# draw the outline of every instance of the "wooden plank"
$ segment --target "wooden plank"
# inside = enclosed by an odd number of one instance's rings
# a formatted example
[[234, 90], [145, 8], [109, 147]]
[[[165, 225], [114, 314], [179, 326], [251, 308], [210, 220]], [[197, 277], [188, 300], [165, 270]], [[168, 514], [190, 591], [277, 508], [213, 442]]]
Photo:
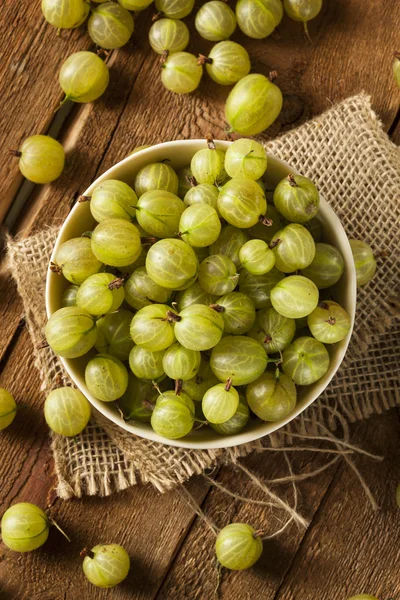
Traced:
[[[42, 600], [89, 598], [96, 600], [109, 597], [109, 592], [92, 587], [81, 574], [79, 552], [86, 545], [115, 542], [123, 544], [131, 556], [132, 567], [127, 581], [112, 592], [115, 600], [132, 600], [133, 589], [135, 600], [146, 600], [154, 597], [166, 574], [170, 564], [194, 518], [194, 514], [175, 492], [162, 495], [149, 485], [134, 487], [107, 498], [93, 497], [65, 502], [58, 499], [50, 510], [50, 514], [71, 537], [71, 544], [52, 527], [48, 542], [38, 551], [21, 555], [11, 551], [2, 545], [0, 551], [0, 595], [1, 599]], [[0, 380], [0, 385], [9, 389], [24, 406], [20, 408], [13, 424], [0, 434], [0, 516], [11, 504], [21, 501], [29, 501], [45, 507], [49, 493], [55, 481], [47, 429], [42, 412], [43, 396], [39, 390], [38, 376], [32, 361], [32, 347], [26, 331], [21, 334], [10, 355]], [[201, 503], [209, 487], [200, 479], [194, 478], [189, 485], [190, 493]]]
[[399, 511], [395, 501], [396, 488], [400, 481], [400, 434], [399, 417], [395, 410], [386, 415], [371, 418], [363, 429], [362, 439], [365, 446], [383, 455], [385, 460], [381, 463], [374, 463], [364, 457], [357, 459], [356, 463], [369, 484], [380, 506], [380, 511], [373, 513], [352, 472], [347, 468], [341, 469], [330, 488], [318, 513], [309, 530], [281, 587], [273, 600], [293, 600], [303, 598], [310, 600], [330, 600], [334, 598], [345, 598], [362, 593], [367, 593], [382, 599], [400, 597], [400, 583], [398, 575], [398, 555], [400, 542]]
[[[58, 73], [62, 63], [69, 54], [88, 48], [91, 42], [84, 25], [76, 30], [65, 30], [57, 37], [57, 30], [44, 20], [41, 10], [40, 2], [25, 2], [21, 5], [14, 2], [5, 2], [2, 6], [1, 18], [2, 28], [0, 75], [0, 95], [2, 99], [2, 110], [0, 116], [0, 129], [2, 133], [2, 146], [5, 150], [17, 148], [24, 139], [30, 135], [46, 132], [54, 116], [54, 112], [63, 95], [58, 83]], [[23, 179], [19, 172], [16, 159], [4, 157], [0, 165], [0, 175], [2, 183], [2, 200], [0, 206], [0, 222]]]
[[[204, 523], [197, 518], [155, 600], [185, 600], [190, 597], [198, 599], [213, 598], [218, 579], [214, 551], [215, 536]], [[272, 598], [282, 582], [288, 567], [303, 539], [305, 531], [292, 524], [282, 536], [264, 543], [264, 551], [260, 560], [253, 568], [243, 572], [222, 571], [220, 590], [220, 597], [227, 600], [249, 600], [255, 598], [266, 600]], [[268, 536], [282, 526], [287, 517], [284, 512], [238, 501], [218, 490], [212, 488], [202, 508], [220, 528], [232, 522], [243, 522], [265, 531]], [[309, 522], [313, 518], [332, 480], [337, 467], [333, 466], [314, 479], [305, 481], [299, 486], [301, 501], [299, 511]], [[271, 479], [288, 475], [288, 467], [282, 455], [265, 453], [260, 456], [252, 456], [245, 464], [262, 478]], [[250, 482], [246, 475], [230, 468], [222, 468], [217, 479], [222, 484], [239, 494], [259, 500], [268, 500], [267, 496]], [[301, 453], [291, 457], [294, 472], [310, 472], [326, 463], [326, 457]], [[293, 505], [292, 491], [290, 487], [272, 486], [272, 490]]]

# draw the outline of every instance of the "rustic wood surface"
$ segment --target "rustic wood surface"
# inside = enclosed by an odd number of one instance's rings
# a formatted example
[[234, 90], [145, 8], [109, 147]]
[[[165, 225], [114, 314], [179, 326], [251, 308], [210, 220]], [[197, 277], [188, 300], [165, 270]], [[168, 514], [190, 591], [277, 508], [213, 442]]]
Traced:
[[[37, 373], [32, 360], [32, 347], [24, 324], [21, 304], [3, 258], [0, 268], [0, 385], [9, 389], [23, 405], [13, 425], [0, 434], [0, 514], [15, 501], [32, 501], [44, 506], [51, 503], [50, 513], [71, 536], [70, 544], [54, 529], [47, 544], [36, 552], [20, 556], [0, 546], [0, 600], [132, 599], [137, 600], [210, 600], [218, 580], [213, 555], [213, 535], [176, 492], [162, 496], [150, 487], [136, 487], [105, 499], [95, 498], [67, 501], [53, 500], [54, 474]], [[151, 10], [138, 15], [133, 40], [123, 49], [109, 53], [110, 84], [104, 96], [92, 105], [71, 107], [64, 122], [54, 122], [54, 110], [62, 98], [56, 79], [61, 62], [72, 52], [92, 47], [84, 27], [57, 37], [55, 30], [42, 20], [39, 1], [17, 3], [8, 0], [3, 4], [0, 76], [2, 142], [0, 223], [23, 188], [16, 163], [6, 157], [7, 148], [16, 148], [27, 135], [60, 129], [57, 136], [67, 151], [66, 171], [54, 184], [32, 187], [23, 211], [11, 231], [24, 236], [49, 224], [62, 223], [78, 193], [83, 192], [93, 179], [140, 144], [203, 136], [211, 130], [216, 138], [226, 139], [223, 106], [227, 91], [204, 77], [198, 91], [186, 98], [170, 94], [160, 84], [158, 57], [151, 52], [147, 39]], [[244, 573], [221, 573], [220, 596], [225, 600], [343, 600], [357, 593], [371, 593], [383, 600], [400, 597], [398, 562], [400, 531], [394, 495], [400, 476], [399, 416], [396, 411], [358, 426], [353, 438], [366, 448], [386, 457], [378, 464], [364, 457], [356, 459], [382, 509], [373, 513], [353, 472], [339, 461], [316, 478], [303, 481], [300, 487], [299, 510], [311, 524], [306, 531], [293, 526], [279, 538], [265, 543], [265, 552], [256, 567]], [[264, 73], [276, 68], [286, 103], [280, 119], [261, 139], [274, 136], [329, 108], [333, 102], [366, 89], [385, 127], [396, 143], [400, 142], [399, 93], [391, 77], [391, 55], [399, 44], [400, 3], [396, 0], [325, 0], [321, 15], [310, 24], [312, 46], [305, 39], [300, 25], [285, 18], [276, 33], [266, 40], [254, 41], [236, 33], [232, 38], [248, 47], [254, 70]], [[113, 541], [123, 543], [132, 558], [132, 570], [125, 583], [111, 591], [99, 590], [90, 585], [81, 574], [79, 550], [85, 545]], [[270, 510], [258, 504], [245, 504], [224, 494], [202, 478], [192, 480], [187, 488], [219, 526], [240, 519], [268, 530], [274, 524]], [[212, 477], [225, 486], [257, 500], [265, 497], [240, 470], [222, 469]], [[268, 480], [288, 473], [284, 456], [268, 455], [251, 458], [246, 464]], [[295, 471], [310, 470], [326, 463], [326, 456], [302, 453], [292, 458]], [[193, 33], [193, 17], [188, 18], [192, 33], [189, 51], [205, 53], [212, 46]]]

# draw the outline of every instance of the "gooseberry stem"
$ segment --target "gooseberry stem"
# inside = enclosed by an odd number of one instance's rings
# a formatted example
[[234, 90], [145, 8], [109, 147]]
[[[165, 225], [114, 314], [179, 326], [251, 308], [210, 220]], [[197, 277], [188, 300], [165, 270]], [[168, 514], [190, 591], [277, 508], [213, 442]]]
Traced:
[[143, 399], [142, 401], [142, 405], [143, 407], [149, 409], [147, 410], [153, 411], [154, 409], [154, 405], [146, 399]]
[[81, 237], [83, 237], [91, 239], [92, 235], [93, 232], [91, 231], [87, 231], [83, 233], [82, 232]]
[[332, 317], [329, 317], [329, 319], [325, 321], [329, 324], [332, 325], [332, 326], [336, 324], [336, 318]]
[[226, 310], [225, 307], [222, 306], [217, 304], [210, 304], [209, 307], [219, 313], [221, 313], [225, 311]]
[[265, 531], [260, 529], [258, 530], [256, 530], [253, 534], [253, 538], [256, 539], [265, 535]]
[[89, 196], [84, 195], [80, 195], [77, 200], [80, 204], [81, 203], [85, 202], [90, 201], [91, 197]]
[[161, 53], [160, 62], [163, 65], [166, 61], [169, 55], [169, 50], [164, 50], [162, 54]]
[[91, 559], [94, 559], [95, 555], [91, 550], [86, 547], [80, 552], [80, 556], [83, 558], [85, 558], [87, 557]]
[[207, 134], [206, 139], [208, 148], [212, 150], [216, 150], [216, 146], [214, 141], [212, 133], [208, 133], [210, 134]]
[[288, 180], [291, 187], [298, 187], [297, 182], [296, 184], [295, 178], [293, 174], [289, 173], [287, 177]]
[[68, 535], [64, 532], [55, 520], [51, 518], [49, 518], [49, 522], [58, 529], [61, 533], [67, 540], [67, 541], [71, 542], [71, 540]]
[[11, 149], [9, 150], [9, 154], [15, 157], [19, 158], [23, 155], [22, 154], [19, 150], [15, 150]]
[[165, 14], [161, 11], [160, 11], [156, 13], [152, 16], [152, 20], [153, 22], [163, 17], [164, 15]]
[[121, 288], [129, 277], [129, 276], [128, 272], [120, 277], [115, 278], [108, 286], [108, 290], [112, 290]]
[[277, 79], [278, 75], [277, 71], [275, 70], [274, 70], [269, 73], [268, 78], [270, 82], [274, 82]]
[[304, 21], [303, 26], [304, 24], [304, 29], [306, 36], [311, 44], [313, 43], [313, 42], [309, 34], [308, 25], [306, 21]]
[[329, 306], [326, 302], [322, 301], [323, 302], [320, 302], [318, 306], [320, 307], [318, 308], [321, 308], [325, 310], [329, 310]]
[[202, 65], [207, 64], [211, 64], [213, 63], [213, 59], [206, 56], [200, 53], [197, 62], [197, 64]]
[[191, 176], [186, 175], [186, 179], [187, 181], [191, 186], [192, 187], [196, 187], [198, 185], [197, 181], [193, 175], [189, 175]]
[[141, 243], [144, 244], [153, 244], [157, 242], [157, 238], [155, 237], [142, 237], [141, 239]]
[[262, 342], [266, 344], [270, 344], [272, 341], [272, 336], [269, 334], [267, 334]]
[[173, 322], [177, 322], [181, 321], [182, 317], [173, 312], [169, 310], [168, 310], [166, 314], [166, 318], [163, 320]]
[[269, 244], [269, 248], [272, 249], [276, 247], [281, 241], [279, 237], [278, 239], [275, 240]]
[[265, 215], [260, 215], [258, 221], [263, 225], [268, 226], [272, 226], [273, 222], [272, 219], [267, 218]]
[[176, 379], [175, 382], [175, 395], [178, 396], [179, 396], [182, 390], [183, 380], [181, 379]]
[[231, 389], [232, 385], [232, 377], [229, 377], [226, 382], [224, 389], [227, 391], [229, 391]]
[[60, 276], [62, 271], [60, 267], [53, 262], [50, 262], [50, 266], [49, 267], [51, 272]]

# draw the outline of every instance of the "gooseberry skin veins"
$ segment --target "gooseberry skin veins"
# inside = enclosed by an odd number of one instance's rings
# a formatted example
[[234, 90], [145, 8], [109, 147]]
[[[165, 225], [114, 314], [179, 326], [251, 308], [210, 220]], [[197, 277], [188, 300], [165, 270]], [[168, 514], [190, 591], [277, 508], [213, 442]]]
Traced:
[[106, 2], [101, 4], [93, 10], [88, 22], [88, 31], [90, 36], [94, 43], [101, 47], [109, 50], [119, 48], [125, 45], [129, 40], [134, 30], [134, 21], [130, 12], [117, 3], [111, 2]]
[[54, 261], [56, 265], [60, 268], [63, 275], [67, 280], [74, 284], [80, 285], [90, 276], [99, 272], [103, 264], [92, 252], [91, 242], [88, 238], [82, 237], [80, 238], [73, 238], [63, 243], [59, 248], [56, 253]]
[[220, 149], [203, 148], [197, 151], [192, 157], [190, 167], [193, 175], [199, 184], [206, 184], [213, 185], [222, 184], [226, 178], [226, 172], [224, 167], [225, 159], [225, 152]]
[[105, 220], [98, 224], [92, 232], [91, 241], [91, 245], [92, 251], [96, 258], [105, 264], [117, 267], [121, 267], [132, 264], [140, 255], [141, 251], [141, 239], [137, 228], [131, 223], [123, 219], [114, 218]]
[[0, 431], [3, 430], [10, 425], [13, 421], [16, 415], [17, 407], [16, 403], [12, 395], [4, 388], [0, 388]]
[[180, 320], [175, 323], [174, 331], [177, 341], [183, 346], [191, 350], [195, 350], [202, 351], [211, 349], [219, 342], [222, 336], [224, 328], [224, 323], [220, 314], [207, 306], [200, 304], [193, 304], [183, 309], [180, 313]]
[[97, 338], [95, 344], [95, 348], [102, 354], [110, 354], [122, 361], [128, 360], [129, 354], [134, 344], [130, 334], [130, 325], [134, 315], [131, 311], [124, 309], [119, 309], [117, 312], [106, 315], [96, 321]]
[[208, 184], [199, 184], [190, 188], [186, 193], [183, 200], [186, 206], [191, 206], [197, 204], [207, 204], [211, 206], [215, 209], [217, 209], [217, 199], [219, 194], [218, 190], [214, 185]]
[[246, 389], [246, 396], [250, 409], [261, 419], [267, 422], [277, 422], [287, 417], [294, 409], [296, 404], [297, 398], [296, 386], [290, 377], [284, 374], [280, 373], [278, 378], [273, 372], [265, 372], [257, 379], [249, 384]]
[[207, 204], [196, 204], [189, 207], [182, 213], [179, 224], [179, 230], [181, 238], [190, 245], [196, 247], [208, 247], [218, 239], [221, 229], [221, 223], [215, 208]]
[[145, 306], [148, 306], [155, 302], [161, 304], [166, 304], [171, 298], [172, 291], [161, 286], [155, 283], [148, 275], [145, 267], [140, 267], [135, 270], [126, 282], [124, 286], [125, 298], [126, 302], [135, 309], [139, 310]]
[[147, 192], [158, 190], [162, 190], [177, 195], [179, 183], [178, 181], [178, 177], [173, 169], [168, 164], [162, 163], [152, 163], [143, 167], [136, 175], [134, 183], [134, 188], [136, 193], [139, 198]]
[[43, 15], [47, 22], [59, 29], [70, 29], [78, 27], [87, 17], [89, 10], [88, 4], [82, 0], [42, 0], [41, 6]]
[[222, 227], [220, 235], [217, 241], [211, 245], [209, 250], [211, 255], [221, 254], [229, 257], [238, 269], [239, 266], [240, 268], [239, 249], [250, 239], [246, 231], [232, 226], [233, 225], [226, 225]]
[[274, 267], [268, 273], [261, 275], [255, 275], [244, 270], [241, 272], [239, 280], [239, 291], [248, 296], [252, 301], [256, 309], [264, 309], [272, 306], [271, 299], [271, 292], [276, 286], [280, 282], [285, 279], [285, 275]]
[[194, 6], [195, 0], [156, 0], [155, 4], [157, 11], [163, 13], [166, 17], [176, 19], [181, 19], [189, 15], [192, 10]]
[[291, 222], [302, 224], [311, 220], [318, 212], [320, 201], [318, 190], [311, 180], [305, 177], [298, 175], [291, 175], [282, 180], [275, 189], [273, 197], [274, 205], [284, 218]]
[[52, 390], [45, 400], [44, 409], [45, 420], [52, 431], [58, 434], [69, 437], [73, 437], [79, 434], [85, 428], [89, 421], [91, 414], [91, 409], [90, 404], [83, 394], [79, 390], [69, 387], [64, 387]]
[[270, 250], [267, 243], [262, 240], [253, 239], [245, 243], [240, 250], [239, 256], [242, 266], [249, 272], [253, 274], [260, 275], [268, 273], [275, 265], [275, 255], [272, 250]]
[[245, 336], [226, 336], [214, 347], [211, 354], [210, 363], [211, 368], [214, 373], [221, 382], [225, 382], [231, 379], [234, 386], [246, 385], [259, 377], [264, 371], [267, 365], [267, 356], [261, 344], [249, 337]]
[[156, 399], [156, 406], [161, 407], [159, 406], [168, 405], [171, 400], [179, 403], [183, 405], [188, 408], [193, 415], [195, 411], [195, 405], [193, 401], [186, 393], [181, 392], [177, 396], [174, 390], [166, 390], [159, 395]]
[[147, 254], [146, 259], [146, 270], [151, 279], [160, 286], [170, 289], [177, 290], [183, 290], [190, 286], [196, 280], [198, 269], [198, 260], [196, 255], [192, 248], [182, 240], [176, 239], [163, 239], [152, 245]]
[[357, 286], [362, 286], [370, 282], [375, 274], [377, 266], [373, 252], [370, 246], [366, 243], [360, 240], [351, 240], [349, 241], [353, 256], [356, 272]]
[[165, 377], [165, 373], [163, 367], [163, 361], [164, 351], [153, 351], [146, 349], [141, 346], [133, 346], [129, 355], [129, 365], [131, 370], [136, 377], [142, 380], [157, 382], [163, 380]]
[[319, 380], [325, 375], [329, 368], [330, 360], [328, 352], [323, 344], [312, 337], [305, 336], [296, 339], [283, 353], [282, 371], [298, 385], [309, 385]]
[[142, 194], [139, 199], [137, 205], [137, 220], [140, 226], [151, 236], [159, 238], [170, 238], [178, 233], [179, 229], [180, 218], [185, 210], [185, 206], [181, 199], [173, 193], [163, 190], [152, 190]]
[[233, 417], [237, 410], [239, 403], [239, 395], [237, 391], [233, 386], [226, 390], [227, 386], [223, 383], [220, 383], [207, 390], [202, 399], [202, 407], [203, 413], [207, 421], [214, 424], [220, 424], [224, 423]]
[[247, 423], [249, 419], [250, 414], [248, 406], [246, 400], [242, 397], [239, 396], [239, 403], [237, 409], [235, 413], [228, 421], [219, 424], [209, 423], [210, 427], [220, 435], [235, 435], [239, 433], [243, 430]]
[[351, 321], [347, 311], [334, 301], [324, 301], [318, 305], [316, 309], [307, 317], [308, 326], [314, 338], [319, 341], [325, 344], [331, 344], [336, 343], [344, 339], [350, 330], [351, 326]]
[[270, 247], [272, 248], [275, 256], [275, 266], [281, 271], [285, 273], [291, 273], [298, 270], [307, 268], [312, 262], [316, 253], [316, 248], [315, 243], [309, 231], [303, 226], [296, 223], [288, 225], [274, 235], [271, 241]]
[[267, 167], [267, 154], [262, 145], [254, 140], [244, 138], [240, 138], [232, 143], [226, 151], [225, 166], [228, 175], [233, 178], [238, 177], [242, 177], [252, 179], [256, 181], [264, 175]]
[[220, 215], [230, 224], [238, 228], [248, 228], [254, 226], [265, 213], [267, 209], [267, 205], [264, 193], [260, 186], [253, 180], [237, 177], [229, 181], [224, 185], [219, 194], [217, 204]]
[[151, 416], [151, 424], [155, 432], [168, 439], [179, 439], [189, 434], [193, 427], [194, 421], [194, 416], [191, 410], [184, 404], [178, 400], [168, 400], [170, 401], [156, 405]]
[[256, 313], [254, 305], [249, 297], [239, 292], [231, 292], [219, 298], [217, 302], [217, 310], [223, 309], [220, 313], [224, 322], [224, 332], [237, 335], [242, 335], [248, 332], [254, 324], [256, 317]]
[[166, 50], [170, 53], [180, 52], [185, 49], [189, 42], [189, 31], [185, 23], [177, 19], [167, 19], [163, 18], [154, 22], [149, 31], [149, 41], [153, 50], [159, 54], [163, 54]]
[[106, 545], [97, 545], [90, 550], [95, 557], [85, 556], [82, 566], [84, 574], [91, 583], [96, 586], [102, 588], [110, 588], [115, 586], [122, 582], [127, 577], [130, 567], [130, 560], [129, 556], [124, 548], [117, 544], [108, 544]]
[[162, 83], [169, 91], [180, 94], [187, 94], [193, 92], [199, 85], [203, 72], [202, 66], [198, 64], [197, 59], [193, 54], [186, 52], [177, 52], [170, 55], [162, 65], [161, 78]]
[[306, 22], [316, 17], [319, 13], [322, 7], [322, 0], [284, 0], [284, 8], [287, 15], [293, 20], [302, 22]]
[[168, 348], [164, 353], [162, 361], [163, 368], [167, 376], [172, 379], [181, 380], [188, 380], [196, 376], [200, 366], [201, 358], [200, 352], [196, 350], [192, 350], [184, 347], [179, 343], [175, 343]]
[[100, 316], [118, 310], [124, 299], [124, 290], [122, 286], [114, 289], [110, 288], [115, 280], [115, 276], [109, 273], [98, 273], [92, 275], [83, 282], [78, 291], [76, 297], [76, 302], [77, 306], [85, 310], [90, 314], [96, 316]]
[[40, 547], [46, 542], [49, 532], [49, 522], [47, 516], [44, 511], [34, 504], [22, 502], [12, 505], [3, 515], [1, 522], [1, 532], [3, 543], [9, 548], [17, 552], [28, 552], [36, 549]]
[[126, 391], [128, 384], [128, 371], [122, 362], [114, 356], [105, 354], [98, 354], [88, 362], [85, 371], [85, 383], [90, 393], [96, 398], [104, 402], [109, 402], [114, 401], [121, 397]]
[[205, 292], [219, 296], [227, 294], [234, 290], [239, 280], [235, 265], [227, 256], [221, 254], [219, 255], [212, 255], [202, 261], [200, 265], [198, 276], [198, 282]]
[[281, 112], [283, 100], [281, 90], [265, 76], [258, 74], [249, 74], [241, 79], [230, 92], [225, 105], [225, 116], [231, 128], [231, 130], [243, 136], [251, 136], [259, 134], [270, 126], [277, 118]]
[[87, 353], [94, 345], [96, 341], [97, 335], [95, 319], [86, 311], [77, 307], [66, 307], [58, 310], [52, 314], [45, 327], [45, 336], [48, 343], [54, 353], [65, 358], [77, 358]]
[[231, 41], [222, 41], [215, 45], [211, 50], [205, 63], [207, 73], [213, 81], [221, 85], [232, 85], [236, 83], [242, 78], [248, 74], [251, 68], [250, 58], [246, 49], [238, 43]]
[[248, 333], [248, 335], [262, 344], [267, 354], [275, 354], [286, 349], [293, 339], [296, 332], [296, 323], [294, 319], [285, 317], [279, 314], [274, 308], [270, 308], [257, 311], [255, 326]]
[[189, 287], [184, 290], [177, 293], [175, 297], [175, 301], [177, 305], [178, 310], [181, 311], [188, 306], [195, 304], [203, 304], [207, 306], [216, 302], [218, 297], [206, 292], [201, 288], [200, 284], [197, 281]]
[[154, 352], [164, 350], [174, 343], [175, 339], [174, 328], [171, 322], [167, 319], [168, 312], [178, 314], [172, 308], [167, 305], [156, 304], [152, 304], [141, 309], [137, 312], [132, 320], [130, 330], [131, 336], [135, 344], [142, 346], [146, 349]]
[[258, 3], [251, 0], [239, 0], [236, 5], [236, 15], [239, 27], [247, 36], [256, 39], [262, 39], [270, 35], [279, 24], [283, 16], [283, 8], [280, 0], [260, 0]]
[[94, 190], [90, 199], [90, 206], [91, 214], [98, 223], [111, 218], [119, 218], [131, 221], [136, 218], [136, 214], [135, 207], [138, 199], [136, 194], [132, 188], [122, 181], [111, 179], [98, 184]]
[[229, 6], [220, 0], [212, 0], [203, 4], [197, 13], [195, 21], [195, 27], [198, 32], [204, 39], [215, 42], [228, 39], [232, 35], [236, 28], [236, 19], [235, 14]]
[[107, 66], [102, 59], [93, 52], [82, 51], [73, 54], [69, 56], [62, 66], [59, 75], [59, 79], [60, 85], [69, 100], [79, 103], [85, 103], [92, 102], [99, 98], [105, 91], [109, 82], [109, 71]]
[[76, 297], [79, 286], [77, 285], [72, 284], [65, 289], [62, 295], [61, 302], [61, 307], [77, 306], [76, 305]]
[[222, 529], [217, 536], [215, 548], [218, 561], [223, 566], [231, 570], [241, 570], [248, 569], [256, 563], [262, 554], [263, 546], [261, 538], [256, 535], [256, 531], [248, 525], [243, 523], [232, 523]]
[[319, 289], [325, 289], [331, 287], [339, 281], [344, 271], [344, 259], [342, 253], [335, 247], [330, 244], [324, 243], [317, 243], [315, 255], [313, 260], [308, 267], [302, 270], [302, 274], [314, 282]]
[[293, 275], [285, 278], [281, 281], [272, 289], [270, 297], [272, 305], [276, 311], [285, 317], [299, 319], [308, 316], [317, 307], [319, 296], [318, 289], [313, 282], [305, 277]]
[[20, 170], [23, 176], [30, 181], [37, 184], [44, 184], [49, 183], [57, 179], [61, 174], [64, 168], [65, 160], [65, 155], [63, 147], [58, 141], [47, 135], [35, 135], [29, 137], [24, 140], [19, 149], [20, 156], [18, 164]]

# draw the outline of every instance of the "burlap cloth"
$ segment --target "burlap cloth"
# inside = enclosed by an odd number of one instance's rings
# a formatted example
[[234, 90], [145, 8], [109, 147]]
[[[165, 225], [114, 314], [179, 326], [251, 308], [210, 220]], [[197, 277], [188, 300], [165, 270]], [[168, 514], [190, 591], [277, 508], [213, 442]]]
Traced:
[[[179, 449], [132, 436], [110, 422], [96, 411], [86, 430], [74, 439], [53, 435], [52, 447], [58, 480], [57, 493], [62, 498], [86, 495], [107, 495], [142, 481], [149, 482], [163, 492], [221, 462], [228, 463], [266, 445], [277, 445], [286, 433], [285, 443], [289, 433], [308, 435], [327, 432], [384, 411], [400, 404], [398, 372], [400, 355], [400, 328], [394, 319], [398, 303], [395, 294], [400, 272], [399, 256], [400, 222], [400, 150], [389, 140], [371, 107], [369, 97], [360, 94], [335, 106], [322, 115], [266, 145], [268, 152], [286, 161], [317, 184], [322, 194], [339, 216], [349, 237], [366, 240], [378, 255], [378, 270], [375, 279], [359, 291], [355, 332], [344, 363], [323, 395], [306, 411], [282, 432], [260, 441], [226, 450], [203, 451]], [[51, 252], [57, 235], [58, 228], [51, 227], [27, 239], [8, 241], [9, 264], [25, 307], [27, 326], [33, 342], [35, 363], [40, 373], [43, 394], [40, 403], [51, 389], [71, 383], [59, 361], [48, 348], [40, 348], [44, 340], [43, 329], [46, 320], [44, 301], [45, 278]]]

